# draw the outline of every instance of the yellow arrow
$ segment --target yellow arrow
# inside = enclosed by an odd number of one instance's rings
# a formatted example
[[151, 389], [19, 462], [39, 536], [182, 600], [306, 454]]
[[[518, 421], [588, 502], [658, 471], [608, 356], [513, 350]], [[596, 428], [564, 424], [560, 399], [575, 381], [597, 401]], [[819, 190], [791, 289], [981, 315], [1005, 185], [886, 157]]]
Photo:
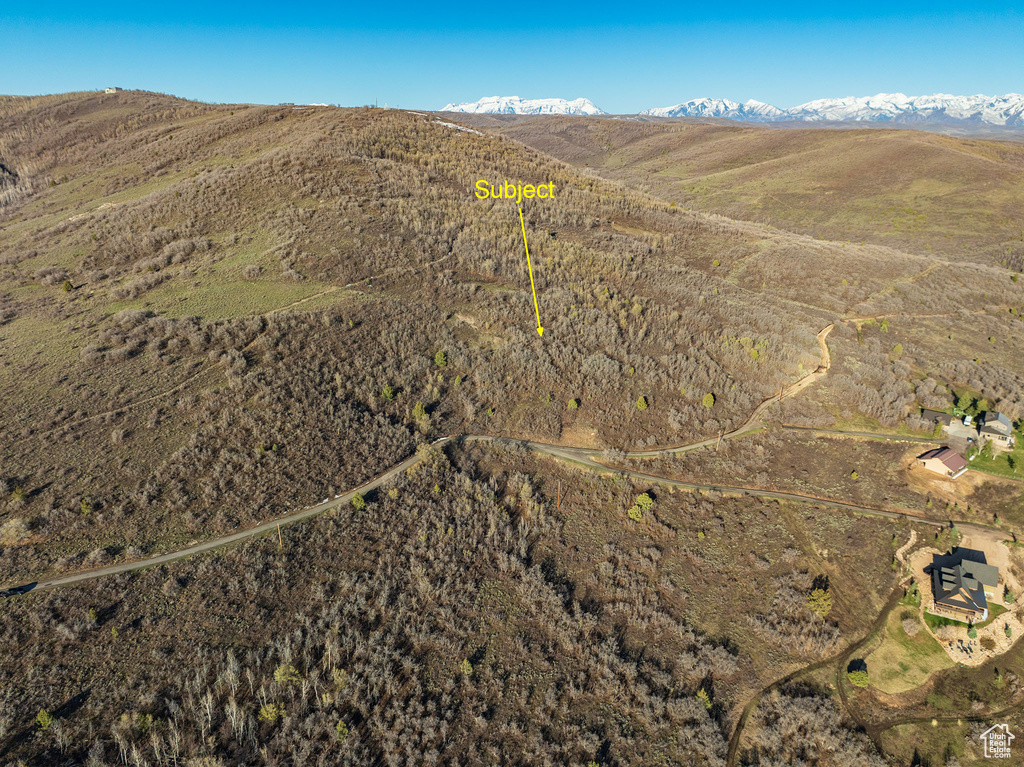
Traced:
[[537, 321], [537, 331], [540, 336], [543, 336], [544, 328], [540, 322], [539, 309], [532, 270], [532, 265], [530, 259], [526, 237], [525, 224], [523, 217], [522, 211], [520, 206], [519, 212], [524, 240], [524, 245], [533, 296]]

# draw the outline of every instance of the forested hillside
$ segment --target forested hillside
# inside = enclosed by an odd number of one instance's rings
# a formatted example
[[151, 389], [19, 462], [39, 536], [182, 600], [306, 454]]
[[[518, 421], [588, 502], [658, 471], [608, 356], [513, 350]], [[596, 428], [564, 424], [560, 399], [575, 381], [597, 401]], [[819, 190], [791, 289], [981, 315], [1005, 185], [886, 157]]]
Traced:
[[[509, 138], [400, 110], [204, 104], [135, 92], [0, 99], [0, 586], [137, 559], [254, 525], [350, 489], [421, 451], [424, 462], [354, 508], [196, 560], [3, 601], [0, 664], [10, 683], [0, 704], [0, 762], [7, 764], [725, 764], [732, 730], [746, 701], [786, 670], [827, 657], [867, 628], [898, 583], [891, 545], [909, 526], [820, 507], [719, 493], [677, 494], [504, 447], [428, 444], [445, 435], [486, 434], [586, 447], [617, 461], [623, 451], [715, 438], [746, 422], [756, 407], [823, 363], [816, 334], [832, 323], [828, 377], [766, 412], [773, 421], [831, 426], [859, 419], [891, 428], [919, 429], [916, 412], [968, 391], [1016, 417], [1024, 413], [1022, 284], [991, 258], [965, 265], [915, 249], [827, 240], [686, 208], [642, 185], [606, 179]], [[779, 764], [803, 754], [790, 733], [771, 738], [772, 723], [788, 712], [829, 722], [818, 764], [854, 767], [875, 753], [820, 685], [782, 690], [756, 716], [743, 759]], [[807, 483], [783, 441], [771, 434], [668, 466], [740, 484]], [[473, 194], [478, 179], [553, 184], [554, 199], [523, 204], [544, 336], [538, 335], [517, 209]], [[890, 476], [864, 459], [862, 497], [875, 503]], [[807, 593], [831, 578], [836, 610], [822, 616], [808, 608]], [[907, 491], [898, 501], [938, 520], [929, 495]], [[650, 505], [639, 518], [629, 514], [642, 492]], [[813, 477], [835, 491], [836, 477]]]
[[[507, 141], [453, 129], [417, 114], [385, 111], [201, 106], [161, 97], [134, 94], [13, 101], [6, 106], [3, 156], [19, 179], [0, 240], [5, 311], [3, 367], [6, 483], [22, 497], [5, 527], [6, 550], [5, 570], [28, 572], [27, 554], [100, 559], [111, 529], [144, 530], [148, 540], [215, 532], [365, 480], [410, 451], [416, 438], [463, 430], [556, 439], [579, 433], [596, 445], [642, 445], [724, 430], [817, 357], [812, 337], [832, 311], [882, 285], [877, 274], [814, 305], [794, 303], [765, 286], [732, 284], [723, 274], [748, 253], [775, 262], [794, 246], [785, 239], [706, 219], [598, 180]], [[546, 338], [534, 337], [526, 270], [513, 208], [475, 199], [469, 191], [478, 177], [553, 182], [557, 200], [526, 209]], [[833, 257], [828, 247], [809, 243], [798, 257], [809, 265]]]

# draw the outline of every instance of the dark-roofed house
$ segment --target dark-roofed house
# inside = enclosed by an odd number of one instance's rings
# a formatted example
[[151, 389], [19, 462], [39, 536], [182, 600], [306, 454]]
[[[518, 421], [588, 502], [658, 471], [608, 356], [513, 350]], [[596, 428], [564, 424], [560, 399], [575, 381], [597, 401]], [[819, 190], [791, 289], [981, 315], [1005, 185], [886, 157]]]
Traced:
[[919, 463], [927, 469], [936, 473], [955, 479], [967, 471], [968, 465], [964, 458], [948, 447], [941, 447], [926, 452], [918, 456]]
[[946, 430], [954, 420], [957, 420], [956, 416], [940, 411], [925, 409], [921, 409], [921, 419], [934, 428], [936, 424], [940, 424]]
[[998, 568], [968, 557], [976, 552], [968, 551], [951, 556], [936, 556], [931, 569], [934, 603], [937, 612], [947, 612], [967, 622], [981, 622], [988, 618], [988, 600], [995, 597], [998, 580]]
[[1008, 449], [1013, 447], [1014, 441], [1012, 421], [1004, 414], [999, 412], [991, 411], [986, 414], [980, 430], [983, 439], [992, 442], [994, 447]]

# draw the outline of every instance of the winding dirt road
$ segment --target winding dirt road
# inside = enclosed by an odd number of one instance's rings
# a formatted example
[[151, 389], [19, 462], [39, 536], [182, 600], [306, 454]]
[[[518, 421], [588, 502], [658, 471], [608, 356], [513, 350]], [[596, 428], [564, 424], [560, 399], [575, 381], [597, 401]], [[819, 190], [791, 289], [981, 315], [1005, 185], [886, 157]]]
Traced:
[[[822, 497], [719, 483], [687, 482], [632, 470], [612, 467], [600, 462], [594, 450], [490, 435], [468, 435], [438, 438], [433, 444], [482, 442], [517, 446], [601, 472], [616, 474], [638, 480], [703, 492], [719, 492], [759, 498], [806, 503], [867, 515], [909, 521], [924, 521], [922, 516], [914, 513], [865, 506]], [[357, 494], [367, 494], [424, 459], [418, 455], [413, 455], [360, 486], [313, 506], [289, 513], [235, 533], [149, 558], [76, 573], [28, 584], [25, 591], [38, 591], [76, 584], [106, 576], [146, 569], [241, 542], [343, 506]], [[762, 427], [761, 416], [774, 401], [798, 393], [825, 375], [832, 363], [825, 339], [834, 326], [830, 324], [816, 335], [821, 351], [821, 363], [817, 369], [785, 388], [781, 393], [761, 402], [742, 425], [722, 436], [679, 446], [624, 453], [629, 458], [664, 456], [714, 445], [720, 439], [731, 439]], [[992, 535], [998, 529], [962, 521], [958, 526], [979, 535]], [[884, 436], [866, 433], [857, 436]]]
[[[37, 591], [70, 585], [106, 576], [149, 568], [230, 545], [254, 537], [277, 530], [279, 526], [289, 525], [324, 513], [350, 502], [357, 493], [365, 494], [379, 487], [405, 470], [417, 464], [423, 459], [419, 455], [413, 455], [375, 478], [343, 494], [316, 505], [268, 521], [232, 534], [143, 560], [129, 562], [42, 581], [35, 584], [32, 590]], [[448, 441], [447, 437], [437, 443]]]
[[[718, 492], [752, 497], [804, 503], [866, 515], [899, 520], [935, 523], [920, 515], [860, 505], [822, 497], [718, 483], [689, 482], [631, 470], [610, 467], [596, 460], [592, 450], [486, 435], [457, 436], [437, 439], [434, 444], [483, 442], [524, 448], [533, 452], [572, 462], [595, 471], [629, 477], [636, 480], [703, 492]], [[28, 584], [32, 592], [72, 585], [107, 576], [150, 568], [231, 545], [313, 517], [348, 504], [357, 493], [364, 495], [378, 488], [404, 471], [420, 463], [424, 458], [417, 453], [364, 484], [316, 505], [269, 520], [253, 527], [178, 550], [149, 558], [76, 573]], [[957, 527], [966, 534], [989, 536], [1001, 534], [998, 529], [958, 520]], [[669, 448], [662, 453], [678, 452], [681, 448]], [[626, 453], [632, 457], [638, 453]]]
[[884, 625], [889, 613], [903, 596], [906, 579], [893, 589], [886, 603], [869, 629], [862, 637], [836, 653], [813, 663], [800, 667], [771, 683], [754, 696], [745, 706], [729, 741], [726, 763], [728, 767], [733, 767], [736, 763], [741, 736], [749, 717], [764, 696], [773, 690], [781, 687], [799, 676], [842, 662], [861, 647]]
[[831, 357], [826, 341], [827, 336], [834, 328], [834, 324], [830, 324], [818, 333], [816, 337], [820, 348], [821, 356], [818, 368], [785, 387], [779, 394], [765, 399], [757, 406], [743, 424], [722, 436], [680, 446], [642, 451], [632, 451], [625, 454], [630, 457], [656, 457], [674, 453], [684, 452], [715, 444], [721, 439], [732, 439], [760, 428], [763, 424], [761, 419], [765, 411], [774, 403], [797, 394], [826, 375], [831, 365]]

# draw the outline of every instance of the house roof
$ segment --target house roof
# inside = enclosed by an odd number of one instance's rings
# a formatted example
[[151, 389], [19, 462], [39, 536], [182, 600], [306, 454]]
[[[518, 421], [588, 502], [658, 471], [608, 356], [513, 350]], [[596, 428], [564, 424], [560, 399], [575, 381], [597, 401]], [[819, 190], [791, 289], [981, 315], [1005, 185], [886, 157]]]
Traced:
[[964, 458], [948, 447], [942, 447], [927, 451], [918, 458], [923, 461], [931, 459], [937, 459], [949, 470], [954, 473], [958, 472], [966, 468], [968, 464]]
[[965, 559], [961, 564], [962, 569], [969, 573], [971, 577], [983, 584], [995, 588], [998, 584], [998, 567], [984, 563], [975, 562]]
[[998, 567], [963, 558], [958, 564], [943, 566], [933, 566], [932, 571], [933, 592], [936, 605], [983, 613], [987, 608], [987, 599], [984, 592], [984, 586], [995, 587], [998, 583]]
[[1012, 423], [1008, 417], [1002, 413], [993, 411], [986, 413], [983, 425], [981, 429], [982, 433], [989, 433], [1012, 434]]
[[941, 423], [944, 425], [948, 425], [957, 418], [950, 414], [940, 411], [926, 409], [922, 409], [921, 413], [921, 417], [925, 420], [932, 423]]

